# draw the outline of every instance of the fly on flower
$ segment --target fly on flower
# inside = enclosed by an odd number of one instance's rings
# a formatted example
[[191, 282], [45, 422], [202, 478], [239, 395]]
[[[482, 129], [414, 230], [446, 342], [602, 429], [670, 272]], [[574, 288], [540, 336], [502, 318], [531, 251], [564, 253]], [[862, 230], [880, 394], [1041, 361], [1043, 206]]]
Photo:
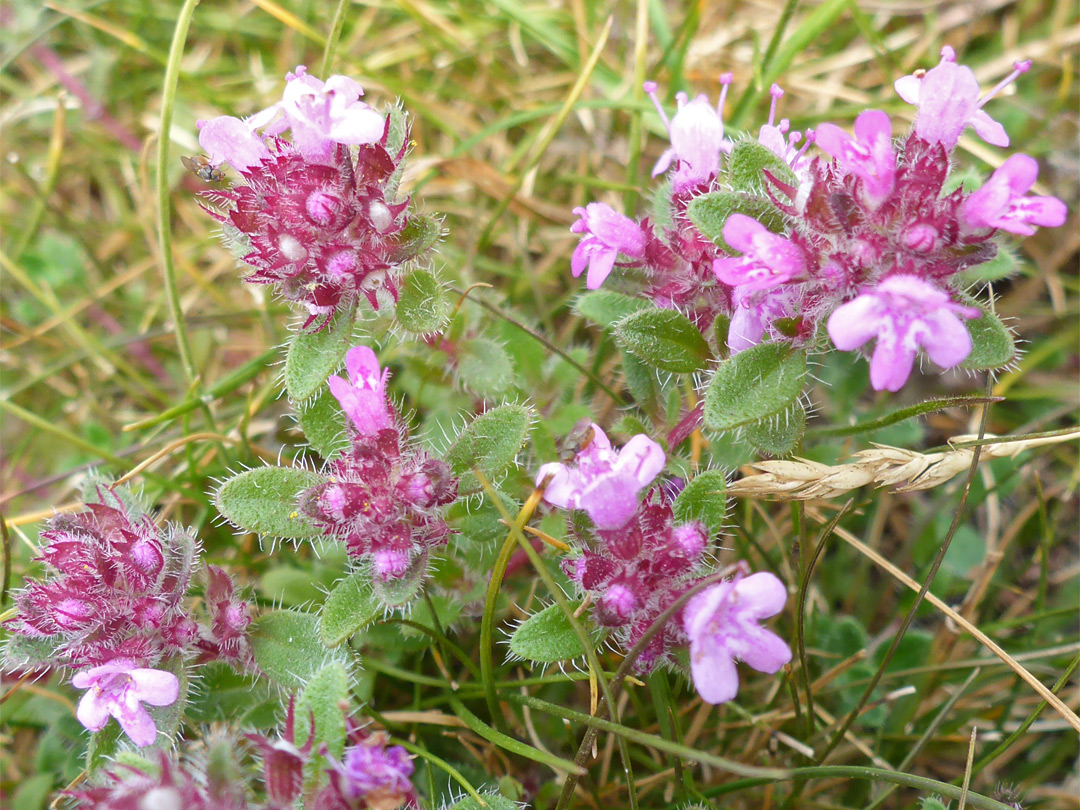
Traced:
[[207, 183], [218, 183], [224, 181], [225, 177], [224, 171], [218, 166], [212, 165], [209, 157], [205, 155], [192, 156], [181, 156], [181, 161], [185, 168], [189, 170], [197, 177]]

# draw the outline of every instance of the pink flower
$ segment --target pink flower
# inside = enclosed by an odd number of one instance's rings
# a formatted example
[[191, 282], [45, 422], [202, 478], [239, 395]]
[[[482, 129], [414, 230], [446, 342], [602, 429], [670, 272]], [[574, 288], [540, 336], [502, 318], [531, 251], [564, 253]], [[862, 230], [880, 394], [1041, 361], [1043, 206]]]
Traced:
[[584, 208], [575, 208], [573, 212], [581, 218], [571, 226], [571, 232], [586, 234], [573, 253], [571, 263], [573, 276], [578, 278], [588, 265], [587, 288], [591, 290], [598, 289], [610, 273], [620, 252], [638, 260], [645, 256], [646, 236], [639, 224], [615, 211], [611, 207], [601, 203], [591, 203]]
[[875, 289], [861, 294], [836, 309], [828, 319], [828, 333], [836, 347], [844, 351], [857, 349], [876, 335], [877, 340], [870, 366], [871, 383], [875, 390], [899, 391], [909, 377], [918, 348], [923, 347], [932, 361], [943, 368], [950, 368], [959, 364], [971, 353], [972, 339], [960, 318], [976, 318], [981, 314], [978, 309], [952, 303], [949, 294], [912, 275], [893, 275], [882, 281]]
[[351, 348], [346, 355], [346, 368], [349, 378], [349, 382], [335, 374], [327, 380], [330, 390], [361, 435], [373, 435], [384, 429], [392, 427], [392, 418], [386, 399], [386, 384], [390, 370], [381, 370], [374, 352], [365, 345]]
[[816, 143], [845, 169], [861, 179], [867, 196], [874, 202], [882, 202], [891, 192], [894, 185], [896, 169], [896, 156], [891, 144], [891, 124], [887, 115], [879, 110], [866, 110], [857, 117], [854, 125], [855, 137], [853, 138], [837, 126], [827, 123], [820, 125], [816, 131]]
[[734, 309], [729, 326], [727, 344], [729, 352], [733, 355], [760, 343], [772, 322], [780, 318], [792, 317], [796, 315], [802, 299], [801, 292], [797, 285], [788, 285], [756, 292], [749, 287], [736, 287], [733, 292]]
[[1019, 235], [1031, 235], [1036, 231], [1034, 226], [1055, 227], [1064, 224], [1067, 214], [1066, 204], [1054, 197], [1024, 196], [1034, 183], [1038, 174], [1038, 163], [1028, 155], [1016, 154], [1007, 159], [981, 188], [971, 194], [960, 207], [959, 218], [967, 229], [999, 228]]
[[803, 251], [789, 240], [772, 233], [756, 220], [748, 216], [736, 213], [729, 217], [723, 228], [723, 239], [734, 248], [745, 253], [741, 258], [723, 257], [713, 261], [713, 272], [720, 281], [733, 286], [745, 286], [749, 291], [768, 289], [783, 283], [802, 273], [807, 268]]
[[258, 166], [262, 160], [271, 156], [262, 138], [255, 133], [254, 117], [244, 120], [229, 116], [219, 116], [207, 121], [197, 121], [200, 145], [209, 158], [211, 165], [216, 166], [225, 163], [242, 172]]
[[298, 66], [295, 73], [286, 74], [287, 83], [281, 101], [244, 120], [228, 116], [198, 122], [200, 144], [215, 166], [225, 161], [241, 172], [254, 167], [271, 155], [262, 137], [255, 132], [262, 129], [265, 135], [277, 136], [290, 129], [294, 146], [310, 161], [330, 164], [335, 144], [371, 144], [380, 140], [385, 124], [384, 117], [358, 98], [364, 93], [359, 84], [346, 76], [334, 75], [324, 82], [307, 74], [305, 66]]
[[416, 807], [418, 800], [415, 789], [410, 779], [415, 767], [406, 750], [400, 746], [388, 746], [386, 734], [375, 733], [360, 742], [345, 749], [342, 763], [331, 760], [332, 769], [331, 776], [333, 787], [350, 803], [360, 800], [366, 802], [360, 806], [390, 810], [406, 805]]
[[550, 473], [552, 477], [545, 491], [544, 500], [553, 505], [567, 509], [581, 509], [586, 511], [598, 529], [616, 529], [625, 525], [633, 516], [637, 507], [637, 493], [652, 482], [664, 467], [666, 459], [663, 448], [643, 434], [636, 435], [619, 451], [613, 450], [608, 439], [600, 427], [594, 424], [592, 441], [577, 456], [575, 465], [551, 463], [541, 466], [536, 480], [538, 486]]
[[[334, 75], [323, 81], [307, 74], [306, 66], [297, 66], [295, 73], [289, 73], [281, 102], [259, 114], [267, 124], [267, 134], [276, 135], [290, 128], [293, 143], [306, 158], [319, 162], [328, 162], [332, 154], [334, 144], [358, 145], [375, 143], [381, 139], [385, 124], [384, 117], [358, 98], [364, 93], [360, 85], [346, 76]], [[282, 112], [282, 118], [274, 120], [277, 111]]]
[[684, 627], [690, 641], [690, 661], [694, 685], [704, 701], [711, 704], [723, 703], [735, 698], [739, 684], [735, 662], [739, 659], [758, 671], [774, 674], [793, 658], [790, 648], [778, 635], [760, 626], [758, 622], [782, 612], [787, 595], [785, 585], [774, 574], [763, 572], [711, 586], [691, 599], [683, 611]]
[[131, 660], [116, 660], [76, 674], [71, 681], [76, 688], [89, 690], [80, 701], [77, 710], [77, 717], [82, 725], [92, 732], [102, 730], [110, 715], [116, 718], [125, 732], [137, 746], [142, 747], [152, 744], [156, 740], [158, 732], [155, 723], [141, 703], [164, 707], [174, 703], [179, 696], [179, 682], [176, 676], [166, 671], [137, 667]]
[[644, 89], [649, 95], [668, 131], [672, 146], [659, 159], [651, 173], [654, 177], [666, 171], [673, 163], [677, 166], [673, 182], [673, 191], [677, 193], [710, 181], [719, 172], [719, 156], [721, 152], [731, 152], [732, 143], [725, 139], [722, 113], [728, 90], [733, 78], [730, 72], [719, 77], [722, 88], [718, 105], [714, 108], [703, 93], [688, 103], [686, 93], [677, 94], [678, 109], [670, 123], [656, 96], [657, 85], [653, 82], [645, 82]]
[[1009, 145], [1009, 138], [1003, 127], [982, 110], [983, 105], [1018, 76], [1030, 68], [1030, 61], [1014, 63], [1014, 71], [980, 100], [978, 82], [971, 68], [955, 64], [956, 53], [950, 46], [942, 48], [940, 63], [923, 75], [913, 74], [898, 79], [894, 85], [897, 92], [905, 101], [918, 107], [914, 131], [918, 137], [931, 143], [940, 143], [949, 151], [955, 146], [962, 131], [970, 125], [980, 137], [992, 145], [1005, 147]]

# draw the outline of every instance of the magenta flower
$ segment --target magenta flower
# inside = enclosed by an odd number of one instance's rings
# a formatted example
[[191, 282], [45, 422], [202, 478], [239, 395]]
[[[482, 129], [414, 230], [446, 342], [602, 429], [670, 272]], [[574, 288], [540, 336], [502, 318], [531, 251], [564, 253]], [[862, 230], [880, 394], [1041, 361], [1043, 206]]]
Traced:
[[876, 110], [866, 110], [857, 117], [854, 125], [855, 137], [853, 138], [837, 126], [827, 123], [820, 125], [816, 131], [816, 144], [838, 161], [841, 167], [861, 178], [866, 195], [874, 202], [882, 202], [891, 192], [894, 185], [896, 169], [896, 156], [891, 144], [891, 124], [886, 113]]
[[656, 96], [657, 85], [653, 82], [646, 82], [644, 88], [652, 100], [669, 133], [671, 147], [663, 153], [651, 172], [654, 177], [664, 173], [673, 163], [677, 166], [673, 181], [673, 191], [677, 194], [689, 188], [709, 182], [719, 172], [719, 156], [721, 152], [731, 152], [732, 143], [725, 139], [722, 118], [723, 108], [733, 75], [727, 72], [720, 77], [722, 87], [718, 105], [714, 108], [703, 93], [689, 103], [684, 93], [677, 94], [678, 110], [670, 122]]
[[390, 370], [381, 370], [374, 352], [368, 346], [357, 346], [350, 349], [346, 355], [346, 369], [349, 377], [348, 381], [335, 374], [327, 380], [330, 390], [361, 435], [373, 435], [384, 429], [392, 427], [392, 417], [386, 398], [386, 385]]
[[870, 366], [871, 383], [875, 390], [899, 391], [910, 374], [918, 348], [923, 347], [932, 361], [943, 368], [950, 368], [959, 364], [971, 353], [971, 338], [961, 319], [979, 317], [979, 309], [953, 303], [948, 293], [912, 275], [893, 275], [882, 281], [875, 289], [861, 294], [836, 309], [828, 319], [828, 333], [836, 347], [844, 351], [856, 350], [876, 335], [877, 340]]
[[611, 207], [601, 203], [590, 203], [584, 208], [575, 208], [573, 212], [581, 218], [570, 227], [572, 232], [586, 234], [573, 252], [571, 261], [573, 277], [579, 277], [587, 265], [587, 289], [598, 289], [610, 273], [620, 252], [638, 260], [645, 256], [646, 236], [640, 224], [614, 211]]
[[978, 81], [970, 68], [955, 63], [956, 55], [952, 47], [946, 46], [942, 49], [940, 64], [921, 75], [915, 74], [902, 77], [894, 83], [895, 90], [905, 101], [918, 107], [914, 130], [918, 137], [931, 143], [940, 143], [948, 151], [955, 147], [961, 132], [970, 125], [982, 139], [993, 145], [1004, 147], [1009, 145], [1009, 138], [1003, 127], [982, 110], [983, 105], [1018, 76], [1030, 68], [1030, 61], [1015, 63], [1013, 72], [981, 99]]
[[777, 123], [774, 122], [779, 100], [784, 94], [783, 88], [774, 83], [770, 88], [771, 102], [768, 122], [759, 129], [758, 142], [783, 159], [786, 159], [789, 145], [785, 137], [790, 125], [786, 118]]
[[741, 660], [756, 670], [770, 674], [775, 673], [791, 660], [792, 654], [788, 646], [778, 635], [760, 626], [758, 622], [782, 612], [787, 595], [785, 585], [774, 574], [763, 572], [711, 586], [691, 599], [683, 611], [684, 627], [690, 641], [690, 661], [694, 685], [704, 701], [711, 704], [723, 703], [734, 698], [738, 692], [739, 682], [735, 661]]
[[1024, 153], [1011, 156], [995, 171], [987, 182], [964, 201], [959, 210], [959, 219], [968, 230], [997, 228], [1021, 235], [1032, 235], [1036, 230], [1034, 226], [1057, 227], [1065, 222], [1067, 211], [1065, 204], [1055, 197], [1025, 196], [1036, 180], [1038, 173], [1038, 163]]
[[636, 435], [619, 451], [613, 450], [608, 439], [600, 427], [594, 424], [592, 441], [577, 456], [575, 465], [556, 463], [545, 464], [539, 470], [536, 481], [538, 486], [548, 475], [552, 476], [545, 491], [544, 500], [553, 505], [567, 509], [581, 509], [586, 511], [598, 529], [618, 529], [632, 518], [637, 507], [637, 493], [652, 482], [664, 467], [666, 458], [662, 447], [643, 434]]
[[179, 682], [176, 676], [166, 671], [138, 667], [130, 660], [119, 659], [76, 674], [71, 681], [76, 688], [89, 690], [80, 701], [77, 710], [77, 717], [82, 725], [92, 732], [102, 730], [110, 715], [116, 718], [125, 732], [137, 746], [142, 747], [152, 744], [156, 740], [158, 731], [154, 722], [141, 703], [164, 707], [175, 702], [179, 694]]
[[358, 800], [364, 802], [359, 806], [389, 810], [394, 810], [405, 805], [418, 806], [418, 797], [410, 779], [415, 767], [406, 750], [400, 746], [387, 746], [386, 734], [374, 733], [357, 743], [345, 749], [342, 762], [331, 761], [332, 768], [330, 772], [332, 788], [353, 807]]
[[713, 261], [713, 272], [720, 281], [733, 286], [744, 286], [751, 291], [771, 288], [790, 280], [806, 270], [806, 262], [802, 250], [790, 240], [772, 233], [759, 222], [751, 217], [736, 213], [729, 217], [723, 228], [723, 239], [734, 248], [745, 253], [741, 258], [723, 257]]

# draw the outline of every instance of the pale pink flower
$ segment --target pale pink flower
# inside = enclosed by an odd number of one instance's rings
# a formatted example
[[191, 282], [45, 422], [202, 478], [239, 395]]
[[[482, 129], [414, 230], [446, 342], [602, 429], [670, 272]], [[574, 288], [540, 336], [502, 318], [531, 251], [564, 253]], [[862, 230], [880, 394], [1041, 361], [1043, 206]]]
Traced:
[[828, 332], [836, 347], [846, 352], [857, 349], [873, 338], [877, 339], [870, 366], [871, 385], [876, 390], [898, 391], [909, 377], [919, 348], [923, 348], [932, 361], [943, 368], [950, 368], [960, 364], [970, 354], [972, 347], [971, 337], [961, 318], [979, 318], [979, 309], [953, 303], [948, 293], [915, 276], [902, 274], [888, 277], [875, 288], [860, 295], [837, 308], [828, 319]]
[[549, 463], [540, 468], [536, 480], [538, 486], [548, 475], [552, 476], [545, 491], [544, 500], [560, 508], [585, 510], [598, 529], [618, 529], [632, 518], [637, 507], [637, 494], [651, 483], [662, 470], [666, 459], [663, 448], [643, 434], [636, 435], [618, 451], [613, 450], [607, 437], [600, 427], [594, 424], [591, 442], [577, 455], [575, 464]]
[[792, 653], [786, 642], [773, 632], [760, 626], [758, 622], [782, 612], [787, 596], [785, 585], [774, 574], [762, 572], [711, 586], [691, 599], [683, 611], [684, 628], [689, 638], [691, 671], [695, 687], [705, 702], [712, 704], [727, 702], [737, 695], [739, 684], [736, 661], [740, 660], [759, 671], [774, 674], [792, 659]]
[[791, 241], [771, 232], [756, 220], [748, 216], [738, 213], [730, 215], [723, 228], [723, 239], [732, 247], [744, 253], [742, 257], [723, 257], [713, 261], [713, 271], [718, 280], [733, 286], [744, 286], [749, 290], [762, 290], [777, 286], [803, 273], [806, 268], [806, 261], [802, 250]]
[[179, 682], [176, 676], [166, 671], [138, 667], [130, 660], [119, 659], [76, 674], [71, 681], [76, 688], [89, 690], [80, 701], [77, 710], [77, 717], [82, 725], [92, 732], [100, 731], [111, 716], [116, 718], [125, 732], [137, 746], [142, 747], [152, 744], [158, 736], [157, 727], [142, 703], [158, 706], [170, 705], [177, 700], [179, 693]]
[[345, 362], [349, 380], [333, 374], [328, 380], [330, 390], [361, 435], [373, 435], [384, 429], [392, 427], [392, 419], [386, 396], [386, 385], [390, 370], [381, 370], [374, 352], [368, 346], [355, 346], [348, 351]]
[[673, 181], [673, 192], [678, 193], [684, 190], [710, 181], [719, 172], [719, 154], [731, 152], [732, 143], [724, 138], [723, 108], [733, 75], [727, 72], [720, 77], [722, 88], [718, 104], [715, 108], [703, 93], [690, 102], [685, 92], [677, 95], [678, 110], [670, 122], [656, 96], [657, 85], [653, 82], [646, 82], [644, 88], [652, 100], [669, 133], [671, 147], [663, 153], [651, 172], [654, 177], [666, 171], [674, 164], [676, 169]]
[[1056, 227], [1064, 224], [1067, 214], [1066, 204], [1054, 197], [1025, 195], [1034, 184], [1038, 174], [1038, 163], [1025, 154], [1016, 154], [1009, 157], [992, 175], [988, 181], [965, 200], [959, 209], [959, 217], [964, 226], [971, 230], [997, 228], [1021, 235], [1035, 234], [1035, 226]]
[[857, 117], [854, 126], [854, 138], [835, 125], [827, 123], [820, 125], [816, 131], [816, 144], [838, 161], [841, 167], [859, 177], [863, 183], [863, 188], [870, 201], [879, 203], [889, 196], [894, 186], [896, 167], [896, 156], [891, 143], [891, 124], [886, 113], [876, 110], [866, 110]]
[[633, 220], [614, 211], [610, 206], [600, 203], [590, 203], [584, 208], [578, 207], [573, 211], [580, 219], [571, 226], [571, 232], [585, 234], [573, 253], [571, 260], [572, 275], [576, 278], [588, 267], [586, 287], [591, 290], [598, 289], [613, 269], [617, 257], [620, 253], [639, 260], [645, 256], [646, 236], [641, 226]]
[[893, 83], [896, 91], [905, 101], [918, 107], [914, 130], [918, 137], [931, 143], [940, 143], [949, 151], [955, 146], [961, 133], [967, 126], [971, 126], [982, 139], [993, 145], [1004, 147], [1009, 145], [1009, 138], [1003, 127], [982, 110], [983, 106], [1003, 88], [1031, 67], [1030, 61], [1014, 63], [1014, 71], [981, 99], [979, 84], [972, 69], [955, 63], [956, 55], [953, 48], [946, 46], [942, 49], [940, 64], [924, 73], [905, 76]]

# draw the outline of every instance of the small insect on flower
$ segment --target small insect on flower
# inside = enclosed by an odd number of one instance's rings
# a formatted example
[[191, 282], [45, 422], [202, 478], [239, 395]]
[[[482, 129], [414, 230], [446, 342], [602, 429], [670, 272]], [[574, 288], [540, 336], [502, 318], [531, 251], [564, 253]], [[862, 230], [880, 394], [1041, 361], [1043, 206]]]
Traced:
[[184, 166], [200, 179], [208, 183], [218, 183], [224, 181], [225, 177], [224, 171], [218, 166], [212, 165], [208, 156], [204, 155], [193, 156], [181, 156], [181, 161]]
[[563, 463], [572, 463], [578, 454], [586, 450], [592, 443], [596, 435], [595, 429], [590, 417], [584, 417], [576, 423], [561, 444], [559, 452], [559, 460]]

